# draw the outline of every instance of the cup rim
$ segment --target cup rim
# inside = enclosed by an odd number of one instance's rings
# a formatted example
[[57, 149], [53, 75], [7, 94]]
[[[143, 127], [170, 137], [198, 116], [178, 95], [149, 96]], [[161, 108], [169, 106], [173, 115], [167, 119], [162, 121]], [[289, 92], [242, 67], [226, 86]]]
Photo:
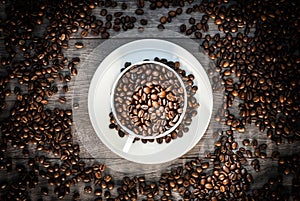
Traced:
[[[119, 126], [130, 136], [135, 137], [142, 139], [155, 139], [166, 136], [172, 132], [181, 124], [184, 117], [186, 113], [187, 105], [187, 94], [186, 87], [182, 79], [178, 73], [173, 69], [167, 65], [161, 62], [155, 61], [145, 60], [147, 61], [142, 61], [134, 63], [124, 69], [118, 76], [115, 80], [113, 84], [113, 86], [110, 93], [111, 99], [110, 104], [111, 102], [111, 108], [114, 118]], [[115, 90], [118, 83], [122, 76], [128, 71], [135, 66], [140, 66], [144, 64], [156, 64], [161, 66], [172, 72], [175, 75], [183, 89], [183, 97], [184, 99], [183, 110], [178, 120], [174, 126], [173, 126], [168, 130], [160, 134], [153, 136], [145, 136], [134, 133], [134, 132], [121, 123], [117, 117], [117, 113], [115, 109], [115, 99], [114, 101]]]

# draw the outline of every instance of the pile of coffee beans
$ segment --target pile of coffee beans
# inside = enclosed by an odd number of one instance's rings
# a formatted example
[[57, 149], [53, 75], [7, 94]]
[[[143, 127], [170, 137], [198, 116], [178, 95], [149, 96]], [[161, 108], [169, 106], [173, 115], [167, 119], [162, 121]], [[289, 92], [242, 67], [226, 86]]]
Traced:
[[184, 110], [185, 94], [183, 83], [179, 79], [172, 70], [165, 67], [158, 63], [143, 63], [131, 67], [120, 77], [114, 90], [114, 105], [116, 113], [116, 117], [121, 124], [138, 135], [147, 136], [157, 136], [167, 131], [175, 126]]
[[[60, 199], [68, 196], [75, 200], [84, 198], [80, 190], [71, 191], [75, 185], [81, 186], [84, 197], [93, 193], [93, 200], [252, 200], [298, 200], [300, 196], [299, 173], [299, 153], [282, 154], [277, 150], [268, 155], [266, 144], [247, 137], [240, 143], [236, 138], [246, 132], [249, 124], [256, 124], [261, 138], [266, 137], [271, 139], [270, 144], [299, 143], [300, 134], [299, 117], [299, 76], [299, 2], [283, 0], [279, 1], [257, 0], [246, 1], [206, 0], [199, 2], [191, 0], [151, 0], [147, 1], [141, 0], [120, 3], [112, 0], [60, 1], [5, 1], [1, 2], [0, 36], [4, 46], [1, 50], [0, 81], [0, 109], [1, 113], [0, 130], [0, 175], [12, 175], [0, 177], [0, 200], [34, 200], [55, 199], [51, 194]], [[69, 58], [64, 54], [69, 45], [70, 38], [74, 36], [108, 38], [117, 32], [138, 28], [140, 30], [152, 23], [161, 30], [174, 26], [173, 22], [184, 16], [189, 16], [178, 24], [178, 31], [195, 39], [215, 62], [217, 71], [224, 87], [224, 103], [218, 118], [223, 129], [215, 131], [216, 136], [221, 136], [215, 141], [214, 151], [208, 152], [208, 158], [197, 158], [188, 160], [185, 164], [170, 168], [163, 173], [158, 181], [148, 180], [143, 176], [125, 177], [119, 182], [108, 173], [104, 164], [88, 165], [80, 156], [80, 147], [73, 141], [72, 130], [72, 112], [68, 106], [69, 101], [64, 95], [68, 90], [73, 77], [77, 75], [77, 65], [80, 61], [79, 57]], [[259, 173], [252, 173], [250, 165], [258, 172], [262, 170], [260, 161], [271, 159], [277, 161], [278, 169], [277, 174], [269, 178], [266, 183], [255, 189], [251, 187]], [[187, 75], [177, 62], [156, 59], [175, 69], [185, 82], [187, 92], [192, 94], [198, 89], [193, 84], [193, 75]], [[197, 109], [189, 107], [184, 121], [186, 125], [163, 138], [167, 143], [180, 136], [186, 131], [193, 115], [197, 114]], [[57, 99], [62, 104], [55, 108], [47, 107], [58, 92], [64, 93]], [[210, 34], [210, 21], [214, 22], [220, 33]], [[86, 47], [83, 40], [74, 43], [78, 52]], [[157, 19], [147, 19], [148, 10], [159, 13]], [[111, 127], [117, 129], [120, 136], [126, 135], [112, 119]], [[188, 100], [190, 106], [198, 106], [195, 98], [191, 95]], [[287, 187], [284, 175], [289, 175], [291, 182]], [[126, 9], [135, 9], [130, 15], [126, 14]], [[232, 108], [238, 108], [239, 114], [233, 114]], [[13, 154], [19, 153], [23, 156], [22, 160]], [[158, 138], [157, 142], [162, 143], [163, 139]], [[99, 7], [99, 13], [93, 12]], [[15, 100], [9, 103], [8, 98]]]
[[[195, 97], [198, 87], [194, 83], [194, 74], [188, 74], [180, 67], [180, 63], [178, 61], [174, 62], [161, 58], [155, 57], [154, 61], [168, 66], [176, 72], [171, 71], [167, 72], [165, 69], [161, 74], [157, 71], [162, 69], [159, 65], [157, 69], [151, 69], [154, 67], [144, 66], [145, 75], [143, 75], [137, 71], [138, 76], [134, 76], [137, 81], [129, 81], [131, 76], [132, 75], [124, 76], [127, 72], [121, 77], [125, 76], [125, 83], [120, 82], [117, 86], [122, 85], [122, 86], [115, 89], [119, 95], [115, 100], [117, 110], [119, 109], [120, 116], [124, 115], [123, 119], [124, 123], [127, 121], [131, 121], [133, 130], [137, 119], [139, 117], [139, 111], [142, 111], [145, 117], [145, 110], [147, 110], [146, 115], [147, 117], [149, 112], [149, 119], [154, 118], [154, 122], [163, 120], [166, 122], [161, 127], [162, 130], [159, 132], [159, 126], [156, 128], [146, 125], [145, 129], [141, 128], [140, 134], [144, 132], [144, 136], [154, 136], [153, 131], [147, 128], [148, 127], [158, 130], [159, 134], [164, 132], [167, 129], [171, 129], [179, 119], [183, 112], [184, 91], [183, 87], [185, 87], [187, 98], [187, 102], [186, 113], [185, 113], [182, 121], [177, 128], [168, 135], [156, 138], [156, 142], [160, 144], [165, 140], [166, 143], [183, 136], [183, 134], [189, 131], [189, 127], [192, 122], [192, 118], [197, 115], [197, 110], [199, 107], [199, 103]], [[125, 137], [128, 133], [121, 128], [116, 121], [114, 115], [110, 112], [110, 123], [109, 128], [117, 130], [120, 137]], [[130, 88], [136, 88], [135, 93], [129, 92], [128, 97], [126, 97], [126, 92]], [[122, 71], [130, 66], [132, 62], [126, 62], [121, 70]], [[154, 142], [154, 139], [142, 139], [142, 143]], [[183, 82], [184, 86], [181, 85], [177, 77], [174, 73], [178, 74]], [[127, 101], [127, 106], [122, 107], [119, 104]], [[133, 86], [127, 87], [128, 83], [134, 83], [138, 86]], [[139, 99], [142, 98], [143, 94], [146, 101], [142, 101], [143, 105]], [[126, 114], [123, 109], [128, 109], [130, 114]], [[143, 77], [147, 75], [146, 79], [139, 79], [139, 77]], [[134, 141], [141, 140], [137, 136]], [[150, 88], [155, 92], [153, 96]], [[148, 79], [154, 79], [151, 83]], [[122, 123], [122, 117], [118, 120]], [[140, 120], [137, 125], [141, 122], [146, 120]], [[146, 62], [149, 62], [149, 59], [145, 59]], [[164, 115], [164, 119], [161, 119], [162, 115]], [[154, 106], [152, 105], [157, 103], [158, 105]], [[137, 110], [133, 113], [133, 109]], [[167, 116], [171, 114], [171, 118]], [[160, 115], [160, 119], [156, 118]], [[164, 109], [161, 107], [165, 105]], [[153, 73], [158, 76], [152, 75]], [[126, 89], [124, 91], [124, 85]], [[175, 93], [171, 92], [175, 90]]]

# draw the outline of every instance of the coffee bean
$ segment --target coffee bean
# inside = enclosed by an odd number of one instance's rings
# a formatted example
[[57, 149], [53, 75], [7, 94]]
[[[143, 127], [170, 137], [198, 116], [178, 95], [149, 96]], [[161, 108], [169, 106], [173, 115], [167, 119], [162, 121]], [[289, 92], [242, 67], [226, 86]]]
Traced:
[[187, 25], [183, 24], [181, 25], [180, 26], [180, 32], [184, 33], [186, 30], [186, 26]]
[[201, 32], [194, 32], [194, 34], [197, 39], [201, 39], [202, 37], [202, 36]]
[[107, 14], [107, 10], [105, 9], [101, 9], [100, 14], [102, 16], [106, 16]]
[[82, 42], [76, 42], [75, 45], [76, 48], [79, 49], [83, 48], [84, 46]]
[[123, 14], [123, 12], [115, 12], [114, 15], [114, 17], [118, 18], [122, 16]]
[[102, 33], [101, 34], [101, 38], [104, 39], [108, 39], [110, 36], [109, 32], [104, 32]]
[[109, 21], [108, 20], [105, 24], [105, 26], [106, 30], [107, 30], [111, 29], [112, 25], [113, 24]]
[[244, 139], [243, 141], [243, 145], [246, 146], [250, 145], [250, 140], [248, 139]]
[[64, 97], [59, 97], [59, 100], [58, 101], [62, 104], [66, 103], [66, 98]]
[[162, 16], [160, 19], [160, 23], [163, 24], [165, 24], [167, 21], [167, 17], [166, 16]]
[[112, 196], [111, 195], [110, 191], [105, 191], [104, 193], [104, 197], [107, 199], [108, 199]]
[[[168, 16], [172, 18], [176, 16], [177, 14], [177, 12], [175, 11], [169, 11], [168, 14]], [[179, 12], [180, 12], [180, 11], [179, 10]]]
[[194, 31], [190, 28], [186, 30], [185, 34], [187, 35], [191, 35], [193, 32]]
[[126, 10], [128, 6], [127, 5], [124, 1], [121, 5], [122, 10]]
[[145, 19], [141, 19], [140, 21], [141, 25], [147, 25], [148, 24], [148, 20]]
[[193, 25], [194, 23], [195, 25], [195, 18], [191, 17], [190, 19], [189, 17], [189, 23]]
[[96, 197], [97, 196], [101, 196], [102, 194], [102, 189], [95, 189], [94, 193]]
[[163, 24], [162, 24], [160, 24], [156, 27], [160, 30], [166, 29], [165, 28]]
[[145, 4], [144, 0], [138, 0], [137, 3], [137, 7], [139, 8], [143, 8]]
[[139, 8], [135, 10], [135, 14], [139, 15], [143, 15], [144, 14], [144, 10], [140, 8]]

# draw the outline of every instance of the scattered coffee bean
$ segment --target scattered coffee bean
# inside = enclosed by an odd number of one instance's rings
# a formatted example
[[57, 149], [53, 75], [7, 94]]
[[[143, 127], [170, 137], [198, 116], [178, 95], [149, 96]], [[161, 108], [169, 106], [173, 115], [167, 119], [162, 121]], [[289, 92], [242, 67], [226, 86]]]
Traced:
[[107, 10], [106, 9], [102, 9], [100, 12], [101, 17], [102, 16], [106, 16], [107, 14]]
[[162, 24], [160, 24], [156, 27], [160, 30], [166, 29], [164, 28], [166, 27]]
[[76, 48], [79, 49], [83, 48], [84, 46], [82, 42], [76, 42], [75, 45]]
[[144, 10], [140, 8], [139, 8], [135, 10], [135, 14], [139, 15], [143, 15], [144, 14]]
[[147, 25], [148, 24], [148, 20], [146, 19], [141, 19], [140, 22], [141, 25]]
[[[171, 200], [174, 191], [185, 200], [221, 200], [242, 199], [257, 200], [261, 199], [286, 200], [299, 197], [299, 176], [298, 172], [299, 155], [282, 156], [277, 150], [272, 152], [272, 160], [278, 160], [279, 177], [270, 178], [260, 189], [249, 190], [254, 178], [244, 167], [248, 159], [256, 172], [260, 170], [259, 160], [265, 160], [267, 145], [245, 139], [242, 144], [247, 148], [238, 147], [234, 140], [235, 132], [245, 132], [245, 124], [253, 124], [270, 139], [279, 145], [285, 142], [291, 143], [299, 141], [299, 108], [298, 83], [299, 72], [296, 67], [300, 62], [297, 56], [297, 16], [299, 10], [295, 3], [288, 1], [279, 1], [275, 8], [271, 1], [248, 1], [242, 4], [227, 4], [229, 0], [212, 2], [203, 1], [197, 4], [192, 1], [159, 1], [137, 1], [137, 8], [148, 7], [153, 10], [163, 8], [176, 8], [175, 12], [170, 9], [165, 23], [171, 23], [173, 18], [181, 14], [183, 9], [189, 14], [200, 13], [204, 16], [198, 21], [190, 19], [191, 27], [180, 26], [180, 33], [194, 34], [196, 38], [203, 38], [201, 33], [209, 31], [208, 22], [211, 18], [225, 36], [216, 35], [204, 38], [203, 47], [216, 64], [224, 86], [227, 99], [224, 106], [225, 110], [234, 106], [235, 98], [239, 98], [240, 117], [233, 117], [230, 113], [225, 115], [224, 126], [229, 126], [231, 130], [220, 133], [214, 152], [208, 154], [211, 158], [209, 165], [200, 159], [190, 161], [182, 167], [176, 167], [161, 175], [159, 182], [147, 182], [145, 178], [124, 179], [124, 186], [118, 192], [119, 197], [114, 200], [137, 200], [138, 193], [150, 200], [156, 199]], [[71, 112], [58, 109], [45, 109], [51, 97], [59, 91], [54, 85], [57, 77], [62, 83], [71, 81], [71, 76], [77, 75], [76, 66], [66, 64], [67, 59], [61, 51], [67, 48], [71, 34], [77, 32], [82, 37], [99, 35], [105, 39], [110, 37], [110, 31], [128, 30], [134, 28], [135, 17], [126, 16], [117, 10], [119, 4], [121, 9], [127, 9], [127, 4], [109, 0], [93, 2], [65, 2], [51, 5], [38, 1], [22, 4], [22, 6], [5, 1], [6, 19], [0, 21], [0, 34], [5, 37], [3, 45], [6, 52], [1, 59], [2, 69], [10, 69], [7, 73], [1, 74], [0, 83], [0, 112], [7, 110], [6, 97], [11, 97], [10, 82], [16, 78], [19, 87], [15, 88], [16, 101], [7, 119], [1, 120], [0, 169], [5, 169], [9, 172], [15, 171], [18, 175], [15, 181], [1, 181], [1, 200], [31, 200], [27, 189], [37, 187], [39, 176], [47, 180], [49, 185], [54, 185], [54, 193], [59, 200], [70, 193], [70, 186], [82, 181], [89, 182], [95, 177], [95, 184], [110, 190], [104, 192], [103, 197], [112, 200], [110, 191], [114, 185], [101, 179], [105, 166], [99, 165], [88, 167], [78, 158], [79, 150], [78, 146], [73, 144], [71, 128]], [[35, 144], [39, 153], [51, 153], [62, 160], [60, 165], [53, 165], [47, 158], [40, 155], [28, 160], [28, 169], [21, 165], [14, 165], [6, 145], [10, 142], [12, 147], [21, 149], [24, 156], [32, 153], [26, 148], [29, 143]], [[173, 132], [163, 139], [167, 142], [183, 135], [183, 129]], [[291, 175], [292, 180], [290, 191], [285, 189], [282, 175]], [[35, 28], [47, 21], [48, 25], [43, 34], [34, 35]], [[93, 11], [99, 5], [101, 20], [92, 15]], [[50, 193], [47, 186], [39, 191], [45, 196]], [[76, 190], [72, 195], [72, 199], [78, 200], [80, 196]], [[157, 28], [164, 29], [163, 22]], [[208, 172], [210, 164], [214, 171]], [[99, 192], [95, 191], [95, 196], [101, 196]], [[27, 13], [34, 7], [32, 14]], [[58, 14], [52, 13], [53, 8]], [[126, 135], [120, 131], [119, 135]], [[103, 200], [98, 197], [94, 200]], [[269, 8], [267, 13], [264, 8]], [[79, 49], [84, 46], [79, 44]], [[220, 121], [224, 118], [221, 114]], [[114, 12], [109, 11], [112, 7]], [[75, 61], [75, 65], [80, 61]]]
[[84, 192], [88, 193], [92, 193], [92, 187], [91, 186], [87, 186], [84, 188]]

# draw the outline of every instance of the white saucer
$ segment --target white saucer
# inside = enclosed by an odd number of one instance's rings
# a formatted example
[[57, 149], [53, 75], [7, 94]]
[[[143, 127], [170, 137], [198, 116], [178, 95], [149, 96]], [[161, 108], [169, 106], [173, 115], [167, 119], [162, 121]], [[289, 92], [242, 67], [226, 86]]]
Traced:
[[[89, 90], [88, 97], [88, 111], [94, 129], [100, 139], [111, 151], [128, 160], [139, 163], [148, 164], [155, 164], [167, 162], [175, 159], [183, 155], [195, 146], [205, 132], [209, 124], [212, 112], [213, 104], [213, 99], [211, 86], [209, 80], [205, 71], [197, 59], [193, 55], [183, 48], [173, 43], [167, 41], [155, 39], [143, 39], [128, 43], [116, 49], [107, 56], [98, 67], [92, 79]], [[196, 97], [200, 105], [197, 116], [193, 118], [193, 122], [189, 127], [189, 132], [184, 134], [183, 137], [172, 141], [168, 144], [149, 143], [145, 144], [139, 141], [134, 143], [126, 154], [122, 150], [128, 137], [120, 138], [116, 131], [108, 128], [110, 123], [109, 114], [111, 112], [110, 103], [110, 95], [113, 84], [125, 62], [130, 62], [135, 63], [147, 59], [153, 60], [155, 57], [164, 58], [173, 61], [179, 61], [183, 69], [190, 73], [194, 74], [195, 78], [195, 84], [199, 87]]]

